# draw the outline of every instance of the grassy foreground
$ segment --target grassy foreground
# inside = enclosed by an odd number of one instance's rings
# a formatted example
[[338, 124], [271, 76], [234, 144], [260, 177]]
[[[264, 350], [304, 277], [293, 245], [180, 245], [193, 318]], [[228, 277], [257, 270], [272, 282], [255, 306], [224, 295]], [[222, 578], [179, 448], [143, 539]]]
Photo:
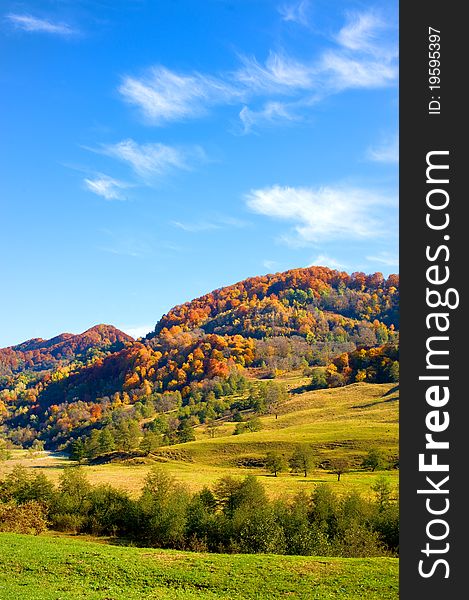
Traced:
[[118, 600], [154, 599], [161, 600], [213, 600], [268, 600], [285, 597], [308, 600], [342, 599], [347, 600], [398, 599], [398, 560], [391, 558], [350, 559], [265, 555], [222, 555], [114, 546], [71, 538], [46, 536], [39, 537], [2, 533], [0, 537], [0, 600], [67, 600], [71, 599]]

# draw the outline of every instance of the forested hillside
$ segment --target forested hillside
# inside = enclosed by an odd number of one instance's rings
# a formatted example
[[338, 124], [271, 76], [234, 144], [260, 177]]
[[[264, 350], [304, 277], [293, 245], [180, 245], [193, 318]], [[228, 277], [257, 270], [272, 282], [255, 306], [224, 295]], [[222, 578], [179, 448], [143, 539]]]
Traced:
[[[174, 308], [163, 316], [146, 339], [137, 341], [109, 326], [96, 326], [80, 336], [65, 334], [48, 341], [34, 340], [0, 351], [1, 378], [0, 407], [3, 435], [13, 443], [28, 446], [38, 439], [51, 448], [70, 448], [74, 440], [108, 432], [113, 439], [108, 448], [128, 449], [153, 432], [161, 444], [189, 441], [194, 425], [235, 415], [243, 410], [263, 411], [280, 402], [286, 391], [274, 381], [281, 371], [300, 370], [311, 377], [311, 387], [334, 387], [357, 381], [375, 382], [398, 381], [398, 331], [399, 277], [393, 274], [385, 280], [381, 274], [345, 273], [321, 267], [312, 267], [248, 279]], [[274, 380], [262, 386], [253, 383], [254, 379]]]
[[75, 360], [86, 361], [102, 353], [120, 350], [126, 343], [133, 342], [133, 338], [121, 331], [110, 325], [97, 325], [81, 334], [76, 335], [68, 333], [64, 333], [48, 340], [37, 338], [29, 340], [18, 345], [0, 349], [0, 377], [28, 371], [41, 372], [65, 365]]

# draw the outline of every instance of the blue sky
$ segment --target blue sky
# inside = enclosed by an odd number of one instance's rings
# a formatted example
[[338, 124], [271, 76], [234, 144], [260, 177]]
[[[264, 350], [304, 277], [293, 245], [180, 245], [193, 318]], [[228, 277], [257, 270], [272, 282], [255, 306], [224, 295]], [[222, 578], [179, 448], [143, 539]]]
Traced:
[[247, 277], [317, 264], [349, 271], [397, 273], [398, 105], [397, 2], [201, 0], [45, 0], [2, 3], [0, 22], [2, 108], [0, 150], [3, 175], [0, 180], [2, 281], [0, 324], [0, 347], [34, 337], [47, 338], [64, 331], [78, 333], [97, 323], [111, 323], [137, 336], [151, 330], [160, 316], [172, 306]]

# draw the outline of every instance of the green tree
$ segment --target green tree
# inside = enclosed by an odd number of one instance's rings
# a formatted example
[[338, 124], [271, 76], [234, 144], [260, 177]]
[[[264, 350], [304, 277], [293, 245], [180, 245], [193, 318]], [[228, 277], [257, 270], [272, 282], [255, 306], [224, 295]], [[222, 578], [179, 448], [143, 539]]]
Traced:
[[116, 447], [114, 436], [111, 430], [107, 427], [99, 431], [99, 437], [98, 441], [99, 449], [100, 454], [105, 454], [114, 451]]
[[245, 510], [260, 505], [267, 503], [267, 498], [262, 484], [254, 476], [250, 475], [241, 480], [230, 476], [226, 476], [217, 481], [214, 488], [214, 494], [217, 500], [218, 505], [226, 516], [233, 517], [235, 511], [241, 507]]
[[78, 438], [73, 440], [70, 446], [70, 456], [71, 460], [75, 460], [80, 464], [82, 463], [86, 456], [85, 448], [85, 444], [83, 438]]
[[68, 467], [62, 471], [59, 481], [59, 512], [73, 514], [73, 513], [82, 514], [86, 514], [88, 496], [91, 490], [91, 486], [83, 471], [82, 467]]
[[0, 461], [6, 461], [11, 459], [12, 458], [12, 454], [9, 449], [7, 443], [4, 439], [0, 439]]
[[253, 432], [259, 431], [263, 428], [261, 420], [257, 417], [253, 417], [244, 423], [245, 427], [248, 431]]
[[56, 491], [54, 484], [48, 479], [44, 473], [37, 473], [31, 480], [30, 488], [31, 492], [30, 499], [39, 501], [48, 505], [52, 502], [55, 497]]
[[376, 469], [380, 470], [386, 466], [386, 461], [382, 450], [378, 448], [371, 448], [367, 454], [364, 458], [362, 462], [362, 467], [369, 470], [370, 468], [373, 473]]
[[143, 437], [140, 443], [140, 448], [147, 456], [151, 453], [153, 453], [156, 449], [162, 445], [162, 434], [146, 429], [144, 432]]
[[337, 458], [332, 460], [331, 461], [331, 472], [337, 475], [338, 479], [336, 480], [340, 481], [341, 475], [346, 473], [350, 471], [350, 466], [347, 460], [343, 458]]
[[210, 418], [207, 422], [207, 427], [206, 429], [209, 436], [212, 440], [215, 436], [216, 430], [219, 426], [219, 424], [214, 418]]
[[393, 361], [386, 370], [387, 372], [387, 377], [388, 381], [393, 382], [399, 382], [399, 361]]
[[313, 455], [312, 451], [310, 447], [306, 445], [302, 445], [297, 447], [289, 461], [290, 468], [292, 472], [298, 473], [303, 472], [306, 478], [308, 474], [313, 465]]
[[246, 423], [244, 422], [238, 422], [235, 427], [234, 432], [233, 430], [233, 435], [238, 435], [246, 432]]
[[183, 443], [195, 440], [195, 435], [192, 427], [188, 419], [182, 420], [177, 429], [177, 436], [178, 442]]
[[390, 506], [392, 500], [392, 489], [389, 480], [383, 476], [379, 476], [372, 488], [372, 489], [375, 494], [377, 504], [379, 513], [385, 510]]
[[266, 399], [269, 414], [274, 414], [276, 419], [278, 418], [278, 413], [280, 408], [282, 404], [288, 400], [288, 393], [285, 385], [276, 383], [272, 383], [267, 386]]
[[93, 429], [90, 434], [85, 440], [84, 445], [84, 449], [86, 458], [92, 459], [100, 455], [100, 433], [97, 429]]
[[315, 368], [312, 373], [310, 383], [310, 388], [314, 390], [327, 388], [328, 386], [326, 373], [324, 368]]
[[139, 443], [140, 433], [140, 428], [137, 421], [130, 419], [121, 419], [116, 428], [115, 436], [117, 448], [125, 452], [129, 452], [137, 447]]
[[5, 501], [14, 500], [20, 504], [32, 499], [31, 496], [31, 476], [29, 471], [22, 465], [15, 465], [11, 471], [7, 475], [3, 481], [0, 481], [0, 500]]
[[267, 453], [266, 458], [266, 467], [269, 472], [273, 473], [276, 478], [278, 473], [287, 470], [287, 462], [284, 456], [277, 452], [272, 451]]
[[144, 535], [149, 543], [162, 547], [183, 547], [187, 516], [187, 510], [190, 500], [190, 496], [187, 490], [159, 468], [154, 467], [146, 477], [139, 503], [140, 510], [145, 521]]
[[44, 441], [37, 439], [36, 438], [33, 442], [31, 447], [34, 452], [40, 452], [44, 451]]

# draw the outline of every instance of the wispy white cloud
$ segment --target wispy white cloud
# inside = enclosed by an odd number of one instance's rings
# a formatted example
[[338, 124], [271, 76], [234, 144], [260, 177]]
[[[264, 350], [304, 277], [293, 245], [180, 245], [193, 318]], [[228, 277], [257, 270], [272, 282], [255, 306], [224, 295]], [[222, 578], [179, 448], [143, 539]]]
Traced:
[[379, 47], [379, 35], [387, 26], [383, 19], [377, 13], [371, 12], [367, 12], [350, 14], [347, 22], [341, 30], [337, 33], [336, 39], [339, 44], [351, 50], [366, 51], [374, 54], [382, 51]]
[[85, 178], [84, 181], [85, 187], [90, 191], [109, 200], [124, 200], [125, 196], [121, 191], [131, 187], [131, 184], [126, 183], [103, 174], [100, 174], [92, 178]]
[[[244, 104], [239, 115], [245, 131], [250, 131], [253, 123], [270, 124], [284, 120], [292, 120], [310, 111], [312, 106], [329, 95], [356, 88], [371, 89], [386, 87], [396, 83], [398, 74], [396, 27], [388, 23], [376, 13], [368, 11], [349, 15], [346, 23], [336, 34], [331, 36], [329, 47], [308, 59], [292, 57], [285, 51], [276, 52], [270, 51], [264, 63], [254, 56], [239, 56], [240, 64], [238, 68], [215, 76], [196, 72], [181, 74], [160, 66], [153, 67], [141, 77], [125, 76], [119, 90], [124, 100], [138, 107], [150, 123], [157, 125], [201, 116], [216, 105]], [[284, 6], [281, 10], [286, 20], [301, 19], [301, 14], [305, 14], [307, 2], [300, 2]], [[263, 108], [254, 109], [249, 105], [255, 100], [261, 100]]]
[[322, 78], [323, 84], [320, 91], [326, 94], [342, 91], [353, 88], [366, 88], [371, 89], [376, 88], [385, 87], [396, 81], [398, 72], [396, 64], [392, 62], [375, 60], [374, 58], [349, 56], [343, 53], [335, 51], [328, 51], [323, 55], [318, 71]]
[[292, 22], [306, 26], [308, 23], [308, 15], [307, 15], [310, 3], [309, 0], [302, 0], [298, 2], [284, 4], [278, 7], [278, 11], [284, 21], [288, 22]]
[[162, 66], [156, 66], [151, 69], [141, 78], [126, 76], [118, 90], [126, 101], [138, 107], [149, 121], [156, 125], [171, 121], [180, 120], [204, 114], [208, 106], [227, 103], [231, 102], [234, 98], [239, 97], [240, 91], [222, 79], [197, 73], [186, 75], [176, 73]]
[[392, 267], [396, 266], [397, 268], [399, 265], [399, 259], [398, 255], [383, 251], [378, 254], [379, 255], [373, 256], [368, 256], [365, 258], [371, 262], [376, 262]]
[[146, 336], [146, 334], [153, 330], [154, 330], [154, 324], [146, 324], [142, 325], [131, 325], [129, 326], [125, 325], [121, 325], [117, 328], [131, 336], [135, 339]]
[[71, 36], [79, 32], [66, 23], [51, 21], [53, 20], [39, 18], [28, 14], [19, 14], [11, 13], [6, 15], [6, 19], [18, 29], [28, 32], [47, 33], [62, 36]]
[[293, 234], [284, 235], [283, 241], [293, 245], [303, 245], [333, 239], [366, 239], [383, 237], [390, 233], [392, 224], [384, 220], [382, 213], [386, 208], [395, 204], [395, 200], [382, 194], [369, 190], [343, 186], [315, 188], [297, 187], [283, 187], [277, 185], [252, 191], [245, 198], [248, 208], [254, 212], [276, 219], [294, 222]]
[[234, 78], [252, 92], [287, 93], [293, 93], [294, 90], [309, 89], [312, 87], [314, 80], [313, 78], [314, 70], [312, 66], [299, 61], [285, 55], [274, 52], [270, 52], [265, 64], [259, 63], [255, 57], [240, 57], [244, 66], [234, 73]]
[[346, 269], [348, 266], [340, 262], [334, 258], [324, 254], [319, 254], [316, 258], [312, 259], [308, 266], [325, 266], [334, 269]]
[[301, 117], [294, 112], [287, 103], [271, 101], [266, 103], [264, 107], [259, 110], [251, 110], [248, 106], [244, 106], [240, 112], [239, 115], [243, 128], [243, 133], [248, 133], [255, 127], [259, 125], [274, 124], [281, 122], [291, 122], [298, 121]]
[[108, 236], [108, 241], [103, 243], [98, 249], [103, 252], [114, 255], [135, 258], [145, 258], [152, 254], [152, 248], [149, 243], [135, 236], [123, 235], [117, 236], [112, 234]]
[[272, 270], [277, 269], [279, 268], [279, 264], [277, 261], [265, 259], [264, 261], [263, 259], [262, 265], [267, 269]]
[[372, 161], [383, 163], [399, 163], [399, 144], [398, 137], [396, 136], [392, 138], [385, 140], [377, 146], [368, 148], [367, 153], [367, 158]]
[[239, 228], [243, 228], [251, 225], [247, 222], [237, 218], [223, 215], [219, 215], [210, 219], [191, 222], [171, 221], [171, 225], [188, 232], [196, 233], [213, 230], [216, 230], [228, 227]]
[[220, 229], [222, 225], [206, 221], [203, 221], [187, 223], [178, 221], [171, 221], [172, 225], [187, 232], [196, 233], [212, 230]]
[[117, 143], [104, 145], [95, 151], [117, 159], [127, 164], [139, 175], [143, 177], [156, 176], [161, 176], [174, 169], [188, 169], [187, 152], [175, 147], [159, 143], [154, 143], [140, 144], [131, 139], [127, 139]]

